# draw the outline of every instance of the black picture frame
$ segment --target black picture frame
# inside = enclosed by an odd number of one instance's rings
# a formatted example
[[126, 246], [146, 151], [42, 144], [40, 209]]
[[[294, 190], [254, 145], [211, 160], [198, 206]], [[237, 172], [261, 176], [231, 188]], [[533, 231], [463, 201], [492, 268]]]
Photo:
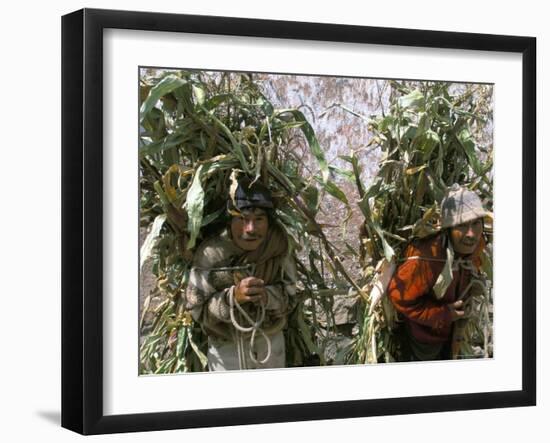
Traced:
[[[83, 434], [94, 434], [296, 421], [525, 406], [536, 405], [536, 102], [536, 38], [526, 37], [462, 33], [234, 18], [88, 9], [83, 9], [64, 16], [62, 20], [62, 426]], [[122, 29], [324, 41], [519, 53], [522, 57], [522, 223], [522, 389], [514, 391], [325, 402], [301, 404], [288, 404], [106, 416], [103, 411], [103, 297], [103, 147], [103, 31], [110, 28]]]

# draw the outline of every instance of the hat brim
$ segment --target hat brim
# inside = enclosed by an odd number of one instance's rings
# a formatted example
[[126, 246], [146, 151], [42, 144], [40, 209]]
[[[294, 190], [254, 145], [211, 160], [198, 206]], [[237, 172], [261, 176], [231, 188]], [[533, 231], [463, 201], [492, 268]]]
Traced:
[[483, 213], [473, 213], [471, 212], [466, 214], [462, 214], [458, 220], [451, 221], [449, 219], [447, 223], [441, 223], [441, 229], [451, 228], [466, 223], [470, 222], [477, 219], [483, 219], [484, 223], [492, 224], [494, 219], [492, 212], [488, 211], [483, 211]]

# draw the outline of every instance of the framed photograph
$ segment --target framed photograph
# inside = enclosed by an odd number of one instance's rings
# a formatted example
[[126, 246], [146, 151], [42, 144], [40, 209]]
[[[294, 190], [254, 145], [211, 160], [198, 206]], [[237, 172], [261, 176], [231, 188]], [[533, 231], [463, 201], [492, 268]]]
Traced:
[[83, 434], [94, 434], [536, 405], [536, 289], [535, 38], [217, 17], [84, 9], [62, 17], [62, 426]]

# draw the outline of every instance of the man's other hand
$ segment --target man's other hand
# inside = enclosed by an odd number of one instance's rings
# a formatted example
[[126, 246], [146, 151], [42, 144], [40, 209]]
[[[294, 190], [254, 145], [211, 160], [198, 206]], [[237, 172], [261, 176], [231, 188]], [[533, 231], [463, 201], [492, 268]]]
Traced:
[[464, 317], [465, 313], [464, 311], [463, 304], [464, 304], [462, 300], [461, 300], [456, 301], [456, 302], [448, 304], [447, 306], [451, 313], [451, 321], [455, 321], [459, 319]]

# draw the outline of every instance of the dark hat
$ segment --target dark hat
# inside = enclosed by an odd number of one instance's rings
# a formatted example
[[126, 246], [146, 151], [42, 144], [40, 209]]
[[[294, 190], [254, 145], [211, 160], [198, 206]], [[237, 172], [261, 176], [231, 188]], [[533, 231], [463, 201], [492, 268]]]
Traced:
[[238, 182], [233, 201], [230, 194], [227, 204], [228, 211], [234, 210], [241, 211], [246, 208], [260, 208], [269, 210], [274, 208], [274, 205], [271, 193], [267, 187], [258, 182], [252, 183], [248, 177], [243, 177]]

